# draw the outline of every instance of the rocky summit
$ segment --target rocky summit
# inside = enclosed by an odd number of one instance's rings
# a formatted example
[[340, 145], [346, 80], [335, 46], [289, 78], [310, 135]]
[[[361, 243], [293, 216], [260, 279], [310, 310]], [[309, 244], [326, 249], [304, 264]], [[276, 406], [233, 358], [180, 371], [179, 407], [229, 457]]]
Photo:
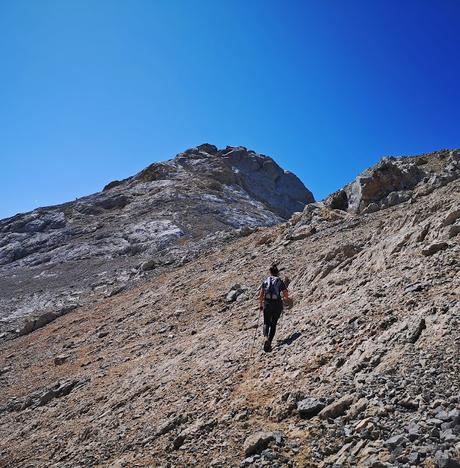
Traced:
[[[232, 179], [219, 180], [224, 195], [230, 186], [256, 211], [264, 209], [268, 226], [222, 240], [217, 249], [169, 266], [106, 298], [84, 304], [29, 333], [0, 344], [0, 462], [1, 466], [214, 467], [459, 467], [460, 458], [460, 150], [445, 151], [408, 158], [386, 158], [322, 202], [309, 202], [302, 210], [293, 202], [291, 217], [260, 200], [265, 187], [250, 195], [244, 185], [245, 168], [223, 169]], [[154, 179], [177, 200], [187, 194], [171, 186], [170, 164], [182, 171], [200, 171], [216, 150], [208, 147], [181, 155], [172, 163], [151, 168], [126, 181], [118, 182], [92, 199], [98, 210], [96, 200], [130, 194], [130, 204], [147, 189]], [[256, 293], [272, 261], [284, 267], [293, 301], [281, 317], [272, 351], [264, 353]], [[97, 275], [90, 258], [82, 261], [88, 276]], [[47, 272], [47, 266], [23, 264], [21, 269]], [[243, 157], [244, 167], [253, 156], [262, 169], [266, 159], [252, 155]], [[121, 218], [125, 206], [111, 216]], [[49, 254], [53, 263], [61, 251]], [[66, 220], [71, 212], [61, 207]], [[71, 207], [89, 204], [80, 200]], [[229, 167], [225, 158], [217, 164]], [[194, 238], [209, 236], [209, 230]], [[90, 243], [82, 234], [81, 244]]]
[[248, 234], [252, 229], [278, 224], [315, 199], [295, 175], [280, 168], [273, 159], [242, 147], [230, 147], [220, 150], [207, 143], [178, 154], [173, 160], [153, 164], [134, 176], [122, 181], [112, 181], [101, 192], [61, 205], [41, 208], [0, 221], [0, 341], [35, 329], [79, 306], [119, 292], [152, 271], [185, 263], [199, 254], [216, 248], [233, 237]]

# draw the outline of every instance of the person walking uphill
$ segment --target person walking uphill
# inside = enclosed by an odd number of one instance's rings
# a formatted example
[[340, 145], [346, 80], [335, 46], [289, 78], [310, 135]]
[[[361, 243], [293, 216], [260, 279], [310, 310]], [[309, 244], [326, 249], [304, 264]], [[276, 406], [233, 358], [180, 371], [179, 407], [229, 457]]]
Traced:
[[260, 287], [259, 300], [259, 307], [262, 312], [263, 309], [264, 321], [263, 333], [266, 339], [264, 345], [264, 351], [267, 352], [271, 350], [271, 344], [275, 334], [277, 323], [281, 315], [283, 308], [282, 296], [287, 301], [289, 297], [287, 288], [283, 281], [279, 277], [279, 271], [277, 266], [274, 265], [269, 268], [270, 274]]

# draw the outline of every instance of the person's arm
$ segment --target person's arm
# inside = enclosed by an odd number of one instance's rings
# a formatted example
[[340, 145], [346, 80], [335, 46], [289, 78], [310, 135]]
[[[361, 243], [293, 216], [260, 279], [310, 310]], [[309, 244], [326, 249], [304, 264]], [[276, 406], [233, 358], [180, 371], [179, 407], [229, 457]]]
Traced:
[[259, 295], [259, 309], [261, 310], [263, 309], [264, 299], [265, 294], [264, 293], [264, 289], [262, 288], [260, 288]]
[[289, 295], [286, 284], [285, 283], [283, 280], [280, 280], [280, 291], [282, 295], [285, 300], [289, 298]]

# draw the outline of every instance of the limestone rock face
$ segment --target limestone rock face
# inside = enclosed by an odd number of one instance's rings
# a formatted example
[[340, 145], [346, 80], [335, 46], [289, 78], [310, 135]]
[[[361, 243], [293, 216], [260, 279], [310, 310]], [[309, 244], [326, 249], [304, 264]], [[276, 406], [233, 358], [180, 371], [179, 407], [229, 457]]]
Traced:
[[220, 150], [213, 145], [204, 144], [179, 154], [172, 160], [153, 164], [132, 177], [107, 184], [101, 192], [62, 205], [41, 208], [0, 221], [0, 320], [0, 334], [4, 332], [11, 336], [24, 330], [23, 318], [29, 315], [53, 314], [64, 307], [115, 294], [133, 281], [158, 270], [187, 262], [201, 252], [215, 248], [232, 238], [247, 234], [251, 229], [278, 224], [314, 200], [312, 194], [295, 175], [280, 168], [273, 159], [242, 147], [230, 147]]
[[325, 201], [326, 205], [331, 208], [357, 213], [370, 213], [405, 202], [418, 195], [432, 190], [460, 177], [460, 150], [442, 150], [437, 152], [418, 156], [397, 158], [393, 157], [385, 157], [376, 165], [370, 168], [356, 178], [355, 181], [329, 196]]
[[238, 182], [251, 195], [273, 209], [278, 214], [284, 218], [289, 218], [294, 212], [302, 210], [306, 203], [311, 203], [315, 201], [311, 192], [306, 189], [301, 181], [292, 173], [281, 169], [274, 160], [265, 156], [249, 153], [243, 148], [232, 148], [220, 154], [225, 165], [231, 169], [236, 175]]

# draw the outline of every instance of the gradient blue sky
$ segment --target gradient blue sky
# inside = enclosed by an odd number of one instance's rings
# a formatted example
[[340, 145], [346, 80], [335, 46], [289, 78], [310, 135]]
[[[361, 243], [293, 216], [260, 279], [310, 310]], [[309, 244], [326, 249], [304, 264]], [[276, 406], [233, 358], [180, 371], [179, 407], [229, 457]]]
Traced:
[[459, 41], [460, 5], [459, 0], [314, 0], [131, 0], [0, 0], [0, 218], [42, 206], [59, 203], [100, 190], [107, 182], [132, 175], [154, 161], [168, 159], [185, 149], [207, 141], [218, 146], [242, 145], [274, 157], [280, 165], [296, 173], [319, 200], [354, 178], [357, 174], [384, 155], [414, 154], [460, 145], [460, 78]]

